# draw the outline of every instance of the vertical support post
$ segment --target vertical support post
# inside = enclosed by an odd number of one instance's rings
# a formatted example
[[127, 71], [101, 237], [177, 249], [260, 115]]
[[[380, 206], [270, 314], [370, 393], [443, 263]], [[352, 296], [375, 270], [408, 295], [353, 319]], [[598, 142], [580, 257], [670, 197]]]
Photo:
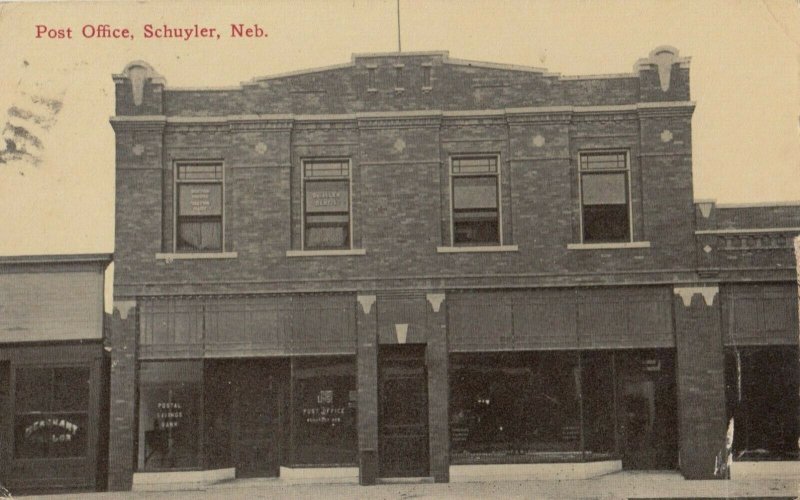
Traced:
[[135, 300], [128, 301], [115, 301], [106, 343], [111, 350], [110, 385], [108, 485], [109, 491], [126, 491], [132, 488], [135, 454], [134, 445], [135, 425], [135, 395], [137, 324], [137, 305]]
[[585, 417], [584, 406], [583, 389], [582, 385], [583, 381], [582, 352], [580, 351], [576, 351], [577, 363], [575, 378], [576, 389], [579, 406], [579, 436], [581, 455], [581, 461], [586, 462], [586, 449], [585, 426]]
[[430, 473], [435, 482], [449, 482], [449, 389], [447, 327], [446, 310], [443, 303], [445, 299], [445, 293], [427, 293], [428, 311], [427, 324], [428, 328], [426, 357], [428, 374], [429, 422], [429, 441]]
[[716, 457], [725, 447], [726, 426], [724, 372], [724, 363], [718, 285], [675, 287], [674, 311], [675, 321], [678, 402], [680, 427], [679, 456], [680, 470], [686, 479], [721, 479], [715, 473]]
[[378, 368], [377, 364], [378, 346], [377, 336], [378, 328], [377, 322], [376, 295], [358, 295], [356, 308], [357, 340], [358, 432], [359, 466], [359, 484], [364, 485], [372, 485], [377, 482], [378, 468]]

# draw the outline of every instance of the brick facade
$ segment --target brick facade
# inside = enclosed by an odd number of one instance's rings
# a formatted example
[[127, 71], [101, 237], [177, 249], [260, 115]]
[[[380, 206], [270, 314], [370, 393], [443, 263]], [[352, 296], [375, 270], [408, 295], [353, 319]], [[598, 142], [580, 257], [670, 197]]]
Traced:
[[[351, 304], [357, 366], [359, 471], [362, 485], [378, 480], [378, 345], [396, 342], [395, 325], [408, 324], [408, 343], [426, 344], [429, 405], [430, 474], [437, 482], [449, 480], [448, 360], [454, 338], [485, 350], [676, 348], [681, 470], [689, 478], [714, 477], [714, 457], [724, 439], [724, 419], [714, 407], [723, 400], [720, 298], [708, 305], [671, 299], [673, 287], [693, 286], [701, 280], [759, 279], [783, 283], [793, 279], [784, 247], [764, 245], [733, 260], [722, 236], [738, 228], [795, 232], [800, 225], [800, 207], [786, 207], [769, 214], [736, 215], [694, 203], [692, 188], [691, 102], [688, 61], [671, 48], [658, 48], [626, 75], [564, 77], [544, 70], [458, 60], [440, 52], [354, 56], [351, 64], [281, 76], [258, 78], [232, 89], [172, 89], [147, 63], [132, 63], [116, 77], [117, 113], [110, 121], [116, 133], [116, 240], [114, 301], [134, 301], [126, 320], [114, 314], [115, 333], [107, 339], [112, 350], [110, 488], [128, 489], [132, 472], [138, 315], [145, 314], [141, 300], [196, 300], [201, 309], [221, 299], [245, 302], [245, 297], [286, 297], [328, 292]], [[221, 253], [188, 255], [175, 253], [175, 166], [178, 161], [220, 161], [224, 171], [224, 235]], [[579, 155], [592, 151], [621, 151], [627, 155], [631, 242], [596, 246], [582, 244]], [[347, 159], [350, 165], [352, 250], [339, 252], [304, 252], [302, 162], [322, 158]], [[458, 155], [490, 155], [498, 160], [500, 245], [461, 250], [452, 243], [450, 161]], [[465, 341], [449, 316], [462, 302], [449, 300], [463, 292], [487, 295], [485, 320], [475, 315], [475, 337]], [[323, 353], [309, 334], [306, 347], [267, 346], [256, 331], [244, 342], [256, 352], [290, 356], [301, 351]], [[213, 355], [200, 321], [193, 352], [201, 356]], [[146, 342], [161, 342], [161, 354], [180, 351], [156, 331]], [[614, 318], [624, 318], [628, 326], [618, 329]], [[297, 338], [290, 320], [286, 335]]]

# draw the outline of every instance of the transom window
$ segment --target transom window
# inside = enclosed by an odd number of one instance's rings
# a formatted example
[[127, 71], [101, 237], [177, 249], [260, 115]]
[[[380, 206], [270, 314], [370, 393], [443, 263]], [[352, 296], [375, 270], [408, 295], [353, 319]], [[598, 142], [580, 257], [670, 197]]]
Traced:
[[452, 231], [453, 245], [469, 246], [474, 245], [500, 245], [499, 202], [498, 161], [496, 156], [486, 156], [484, 157], [463, 157], [451, 159], [452, 213]]
[[175, 250], [179, 252], [220, 252], [223, 247], [223, 167], [221, 163], [195, 163], [191, 164], [177, 164], [175, 180], [176, 204], [176, 221]]
[[350, 182], [350, 160], [326, 160], [324, 161], [308, 161], [303, 164], [304, 214], [303, 239], [304, 249], [310, 250], [327, 249], [349, 249], [351, 245]]
[[580, 154], [581, 217], [582, 229], [582, 239], [584, 243], [629, 242], [631, 238], [629, 175], [628, 156], [626, 152], [594, 152]]

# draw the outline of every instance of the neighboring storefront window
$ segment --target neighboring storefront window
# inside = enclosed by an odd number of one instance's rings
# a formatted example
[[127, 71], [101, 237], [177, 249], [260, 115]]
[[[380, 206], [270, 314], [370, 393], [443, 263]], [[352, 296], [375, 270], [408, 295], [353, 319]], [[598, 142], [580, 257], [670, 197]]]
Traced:
[[800, 456], [798, 452], [798, 441], [800, 434], [800, 403], [798, 393], [800, 386], [800, 368], [798, 364], [798, 348], [794, 346], [775, 346], [753, 347], [735, 347], [726, 351], [725, 364], [726, 393], [728, 417], [734, 419], [734, 431], [733, 452], [734, 460], [797, 460]]
[[548, 454], [555, 460], [559, 459], [558, 455], [567, 452], [567, 457], [580, 450], [580, 413], [578, 393], [578, 358], [575, 352], [553, 353], [501, 353], [453, 356], [451, 367], [451, 406], [450, 411], [451, 433], [451, 452], [455, 463], [468, 457], [478, 461], [509, 460], [530, 460], [532, 456]]
[[293, 436], [292, 448], [295, 465], [352, 465], [357, 463], [357, 438], [356, 417], [357, 411], [356, 366], [355, 359], [351, 357], [324, 357], [320, 358], [293, 358], [292, 376], [293, 406], [292, 412]]
[[202, 361], [166, 361], [162, 362], [141, 362], [140, 370], [138, 470], [182, 469], [200, 467], [202, 433], [201, 419], [202, 407]]
[[62, 367], [54, 368], [20, 367], [15, 370], [15, 389], [14, 457], [24, 459], [82, 457], [87, 455], [89, 394], [90, 386], [90, 371], [88, 367]]

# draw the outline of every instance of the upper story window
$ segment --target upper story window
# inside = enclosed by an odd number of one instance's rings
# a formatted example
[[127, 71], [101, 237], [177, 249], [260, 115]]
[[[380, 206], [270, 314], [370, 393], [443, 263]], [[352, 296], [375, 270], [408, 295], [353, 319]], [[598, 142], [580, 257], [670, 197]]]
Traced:
[[178, 163], [175, 170], [176, 216], [175, 252], [221, 252], [223, 248], [223, 169], [222, 163]]
[[303, 166], [303, 246], [305, 250], [344, 249], [351, 248], [350, 160], [343, 160], [304, 161]]
[[479, 157], [455, 157], [451, 159], [452, 213], [452, 230], [453, 246], [500, 245], [499, 192], [498, 156], [481, 156]]
[[581, 153], [580, 158], [581, 222], [583, 243], [614, 243], [631, 241], [631, 223], [629, 165], [627, 152], [601, 152]]

